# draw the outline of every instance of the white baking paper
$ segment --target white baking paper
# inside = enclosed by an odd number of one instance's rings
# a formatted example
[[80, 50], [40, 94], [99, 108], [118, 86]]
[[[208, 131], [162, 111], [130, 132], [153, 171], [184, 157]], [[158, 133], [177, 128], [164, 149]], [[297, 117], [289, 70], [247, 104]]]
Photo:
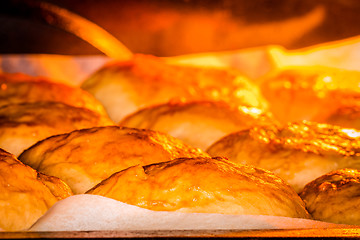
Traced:
[[168, 212], [164, 211], [153, 211], [130, 205], [108, 198], [101, 196], [86, 194], [72, 196], [58, 202], [41, 218], [34, 224], [30, 231], [103, 231], [117, 230], [119, 231], [132, 230], [225, 230], [234, 229], [240, 230], [269, 229], [289, 229], [312, 228], [337, 228], [345, 226], [343, 225], [334, 224], [304, 219], [256, 215], [232, 215], [216, 214], [194, 213]]

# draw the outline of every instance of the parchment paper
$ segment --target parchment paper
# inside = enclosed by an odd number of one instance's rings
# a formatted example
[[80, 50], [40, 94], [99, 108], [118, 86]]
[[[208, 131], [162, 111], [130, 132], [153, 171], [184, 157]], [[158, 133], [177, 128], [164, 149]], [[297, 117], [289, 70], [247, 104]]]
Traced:
[[149, 210], [130, 205], [108, 198], [101, 196], [86, 194], [72, 196], [58, 202], [40, 219], [34, 224], [30, 231], [98, 231], [121, 230], [214, 230], [221, 229], [225, 230], [232, 229], [242, 230], [267, 229], [290, 229], [313, 228], [338, 228], [346, 226], [310, 220], [284, 217], [253, 215], [233, 215], [215, 214], [154, 211]]

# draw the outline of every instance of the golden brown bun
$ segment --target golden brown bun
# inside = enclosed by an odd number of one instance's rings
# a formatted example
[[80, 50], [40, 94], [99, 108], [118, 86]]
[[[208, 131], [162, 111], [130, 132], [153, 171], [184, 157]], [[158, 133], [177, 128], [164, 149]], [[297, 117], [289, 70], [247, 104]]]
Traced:
[[169, 103], [145, 108], [123, 119], [119, 124], [123, 126], [150, 129], [168, 133], [173, 136], [182, 140], [186, 143], [204, 150], [211, 144], [227, 134], [257, 125], [269, 124], [273, 122], [272, 118], [261, 110], [256, 108], [241, 107], [235, 108], [223, 102], [202, 101], [200, 102], [183, 102]]
[[47, 175], [39, 172], [37, 172], [37, 177], [39, 181], [40, 181], [47, 187], [57, 200], [61, 200], [64, 199], [69, 196], [72, 195], [72, 191], [68, 185], [60, 179], [56, 177]]
[[[7, 231], [19, 231], [26, 230], [29, 228], [57, 201], [72, 195], [70, 188], [62, 181], [53, 177], [49, 177], [38, 173], [30, 167], [25, 165], [16, 159], [15, 156], [1, 149], [0, 150], [0, 198], [1, 203], [0, 214], [0, 229]], [[47, 184], [43, 183], [49, 181], [45, 179], [51, 179], [52, 183], [52, 190], [48, 190]]]
[[0, 147], [17, 156], [24, 150], [39, 141], [53, 135], [70, 132], [77, 129], [86, 128], [97, 126], [110, 125], [114, 124], [109, 118], [87, 109], [74, 107], [62, 103], [48, 102], [36, 102], [34, 103], [12, 104], [0, 107]]
[[298, 192], [308, 183], [318, 177], [333, 170], [349, 167], [360, 169], [360, 163], [357, 159], [357, 153], [360, 146], [360, 133], [350, 129], [345, 129], [335, 126], [306, 122], [300, 123], [290, 123], [286, 126], [282, 128], [274, 127], [255, 127], [251, 129], [231, 134], [213, 144], [207, 151], [212, 156], [223, 156], [236, 163], [249, 164], [269, 170], [273, 172], [282, 178], [287, 182]]
[[141, 55], [135, 55], [131, 61], [127, 62], [115, 62], [108, 64], [92, 75], [82, 84], [82, 88], [90, 92], [104, 105], [110, 116], [115, 122], [119, 122], [123, 117], [144, 107], [176, 100], [184, 99], [189, 100], [222, 100], [237, 106], [242, 105], [261, 108], [266, 108], [267, 104], [265, 100], [262, 96], [257, 86], [252, 83], [245, 77], [236, 71], [212, 68], [195, 67], [185, 66], [177, 66], [168, 64], [162, 59], [153, 56]]
[[105, 196], [127, 203], [152, 210], [206, 213], [239, 214], [269, 215], [290, 217], [309, 218], [303, 202], [293, 190], [279, 178], [270, 172], [245, 165], [237, 165], [222, 158], [212, 158], [201, 157], [197, 158], [180, 158], [167, 162], [154, 164], [146, 166], [135, 166], [116, 173], [86, 193]]
[[78, 87], [71, 86], [60, 83], [53, 82], [46, 78], [40, 77], [34, 77], [19, 73], [14, 74], [6, 73], [0, 73], [0, 106], [2, 106], [13, 103], [37, 102], [46, 101], [61, 102], [73, 106], [86, 108], [102, 114], [107, 114], [104, 108], [99, 101], [94, 98], [91, 94]]
[[168, 135], [148, 130], [133, 129], [116, 126], [109, 126], [75, 131], [69, 133], [51, 137], [42, 141], [23, 152], [19, 157], [20, 160], [37, 170], [46, 174], [58, 177], [64, 181], [70, 186], [74, 193], [83, 193], [88, 190], [113, 173], [138, 164], [143, 165], [159, 162], [167, 161], [179, 157], [186, 157], [209, 156], [198, 149], [193, 148], [184, 144], [180, 141]]
[[360, 225], [360, 216], [359, 212], [360, 208], [360, 199], [359, 195], [360, 189], [360, 171], [353, 169], [343, 169], [331, 172], [320, 177], [305, 186], [300, 195], [305, 202], [308, 210], [312, 215], [314, 219], [328, 222], [346, 224], [353, 224]]
[[290, 68], [280, 69], [268, 75], [262, 79], [261, 90], [263, 94], [268, 101], [270, 110], [278, 120], [284, 123], [293, 121], [306, 120], [316, 121], [319, 119], [323, 119], [335, 110], [339, 106], [346, 105], [355, 101], [359, 101], [360, 97], [360, 90], [359, 86], [360, 72], [337, 69], [333, 68], [317, 67], [292, 67]]

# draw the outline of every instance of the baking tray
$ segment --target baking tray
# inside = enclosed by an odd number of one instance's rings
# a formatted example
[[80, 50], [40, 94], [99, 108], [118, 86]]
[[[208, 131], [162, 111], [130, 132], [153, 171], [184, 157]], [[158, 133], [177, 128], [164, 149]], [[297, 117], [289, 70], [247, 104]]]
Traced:
[[243, 238], [248, 239], [271, 238], [324, 238], [341, 239], [360, 238], [360, 228], [333, 228], [329, 229], [309, 229], [259, 230], [182, 230], [160, 231], [154, 230], [132, 231], [75, 231], [67, 232], [69, 231], [59, 232], [0, 232], [0, 239], [67, 239], [71, 238], [90, 239], [103, 239], [114, 238], [118, 239], [133, 238], [141, 239], [142, 238], [159, 238], [163, 239], [190, 238]]

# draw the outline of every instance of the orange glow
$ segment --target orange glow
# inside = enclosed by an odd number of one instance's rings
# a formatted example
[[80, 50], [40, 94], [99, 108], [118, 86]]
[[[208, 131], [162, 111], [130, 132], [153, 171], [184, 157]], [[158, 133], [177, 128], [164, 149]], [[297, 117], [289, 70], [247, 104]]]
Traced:
[[354, 129], [342, 129], [340, 130], [348, 136], [352, 138], [355, 138], [360, 137], [360, 132], [359, 132]]
[[86, 41], [108, 56], [115, 59], [122, 60], [128, 60], [132, 58], [132, 52], [113, 36], [97, 25], [80, 16], [60, 7], [45, 2], [41, 2], [41, 9], [48, 14], [45, 17], [50, 24], [55, 25], [66, 31], [75, 35]]
[[[359, 59], [358, 53], [360, 48], [360, 36], [356, 36], [356, 37], [309, 47], [293, 51], [289, 51], [279, 46], [274, 46], [268, 50], [270, 55], [271, 55], [274, 62], [275, 66], [280, 68], [292, 66], [324, 66], [344, 69], [351, 70], [360, 70], [357, 59]], [[330, 80], [329, 78], [324, 80]]]
[[239, 109], [244, 112], [253, 116], [258, 116], [264, 113], [263, 112], [263, 111], [257, 108], [252, 108], [240, 106]]

